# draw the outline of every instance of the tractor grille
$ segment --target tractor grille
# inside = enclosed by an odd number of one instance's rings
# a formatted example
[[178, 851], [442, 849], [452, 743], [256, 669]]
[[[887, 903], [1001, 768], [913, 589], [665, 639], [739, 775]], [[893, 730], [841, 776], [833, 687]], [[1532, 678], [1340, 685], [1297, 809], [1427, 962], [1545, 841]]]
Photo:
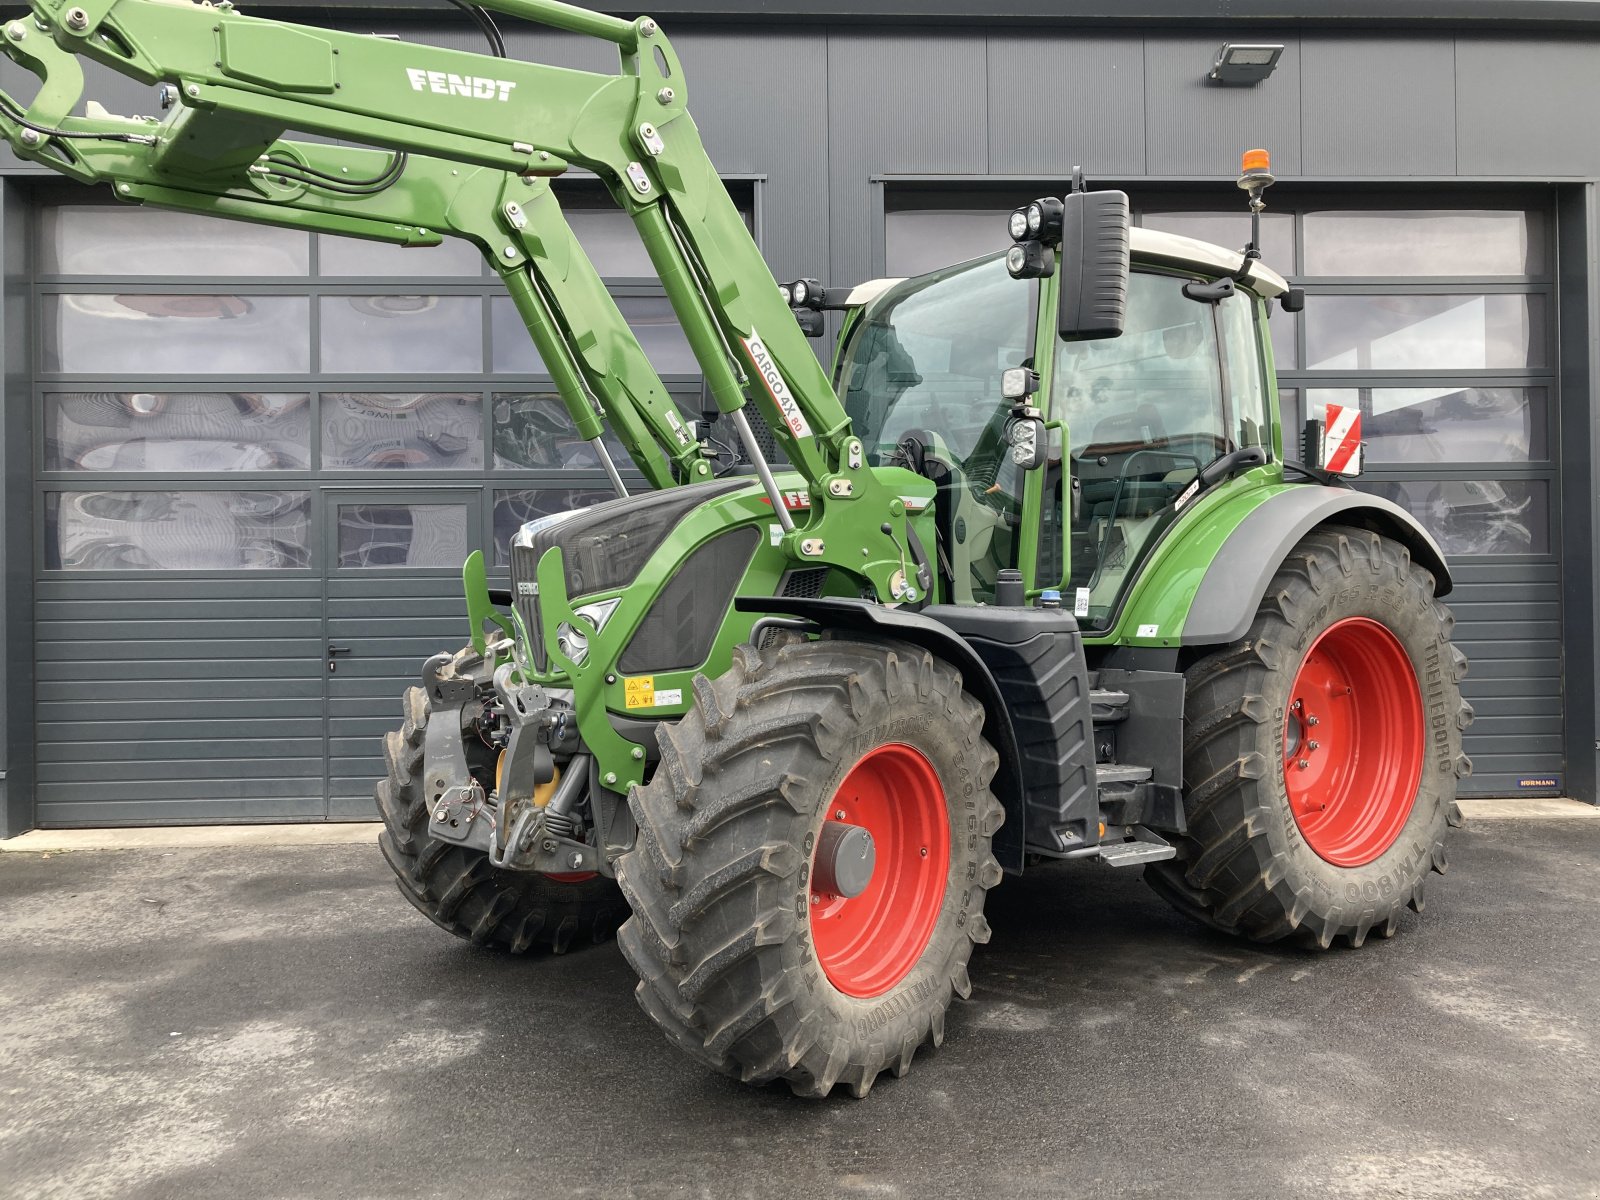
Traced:
[[537, 564], [545, 552], [556, 545], [562, 548], [564, 581], [569, 598], [575, 603], [585, 596], [626, 587], [676, 526], [695, 508], [723, 494], [751, 486], [751, 481], [741, 478], [687, 486], [609, 501], [535, 522], [524, 545], [520, 533], [510, 548], [514, 605], [528, 632], [535, 668], [546, 669], [547, 653], [542, 641], [539, 600], [536, 590]]

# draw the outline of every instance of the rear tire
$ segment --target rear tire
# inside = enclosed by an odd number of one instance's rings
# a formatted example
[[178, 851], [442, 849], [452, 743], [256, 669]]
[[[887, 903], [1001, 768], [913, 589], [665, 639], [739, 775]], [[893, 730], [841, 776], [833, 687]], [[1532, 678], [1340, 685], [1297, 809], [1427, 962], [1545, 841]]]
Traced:
[[380, 850], [395, 873], [402, 895], [437, 926], [464, 940], [518, 954], [540, 947], [561, 953], [573, 947], [600, 943], [610, 938], [627, 914], [626, 904], [614, 881], [597, 876], [577, 882], [561, 882], [537, 873], [501, 871], [490, 866], [486, 854], [428, 837], [428, 814], [422, 782], [423, 746], [429, 713], [425, 691], [414, 686], [405, 692], [403, 728], [384, 737], [388, 775], [376, 785], [375, 800], [386, 827], [379, 837]]
[[1454, 618], [1433, 596], [1434, 581], [1398, 543], [1366, 530], [1324, 527], [1302, 540], [1277, 572], [1244, 639], [1195, 663], [1187, 672], [1184, 765], [1187, 836], [1177, 840], [1178, 858], [1147, 867], [1146, 880], [1179, 910], [1213, 927], [1266, 943], [1289, 938], [1324, 949], [1337, 939], [1359, 947], [1371, 933], [1390, 938], [1406, 905], [1421, 913], [1428, 871], [1445, 872], [1445, 828], [1460, 821], [1455, 799], [1458, 778], [1471, 773], [1460, 739], [1472, 713], [1458, 693], [1467, 660], [1449, 641]]
[[[1002, 877], [989, 845], [1004, 813], [989, 789], [998, 756], [982, 737], [983, 709], [962, 687], [958, 671], [919, 648], [899, 643], [791, 640], [766, 651], [740, 646], [726, 675], [695, 680], [695, 706], [679, 723], [660, 729], [661, 762], [649, 784], [629, 795], [640, 841], [619, 863], [618, 879], [634, 911], [618, 940], [641, 980], [635, 995], [672, 1042], [711, 1068], [754, 1084], [783, 1079], [800, 1096], [825, 1097], [838, 1082], [862, 1097], [885, 1068], [904, 1075], [921, 1044], [941, 1041], [951, 996], [970, 994], [967, 964], [974, 944], [988, 941], [984, 893]], [[853, 898], [829, 894], [816, 849], [824, 820], [870, 829], [877, 856], [870, 883]]]

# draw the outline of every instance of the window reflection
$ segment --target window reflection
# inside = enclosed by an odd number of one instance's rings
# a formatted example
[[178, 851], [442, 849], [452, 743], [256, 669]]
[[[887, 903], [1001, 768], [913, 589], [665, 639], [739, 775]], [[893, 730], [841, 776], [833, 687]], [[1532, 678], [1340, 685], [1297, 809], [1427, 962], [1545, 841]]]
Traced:
[[324, 393], [322, 403], [322, 464], [325, 469], [375, 470], [431, 470], [478, 469], [484, 465], [481, 394], [475, 393]]
[[309, 567], [308, 521], [310, 498], [305, 491], [77, 491], [47, 494], [45, 567], [52, 570], [85, 571], [117, 570], [178, 571], [279, 569]]
[[1308, 368], [1315, 370], [1459, 370], [1533, 367], [1544, 366], [1546, 333], [1543, 295], [1488, 294], [1407, 295], [1317, 295], [1308, 301], [1305, 312]]
[[303, 469], [309, 467], [309, 396], [304, 393], [182, 393], [160, 392], [95, 393], [53, 393], [44, 397], [44, 469], [50, 471], [143, 472], [211, 472]]
[[1544, 554], [1549, 552], [1549, 484], [1544, 480], [1443, 480], [1383, 481], [1368, 480], [1357, 483], [1360, 490], [1386, 497], [1412, 513], [1432, 534], [1447, 556], [1498, 554]]
[[401, 567], [457, 567], [469, 552], [467, 508], [463, 505], [389, 503], [377, 504], [338, 505], [338, 566], [342, 569]]
[[[602, 465], [591, 443], [581, 437], [561, 397], [553, 392], [535, 393], [499, 393], [492, 398], [492, 435], [494, 464], [497, 469], [595, 469]], [[621, 464], [626, 461], [626, 453], [607, 427], [602, 436], [614, 462]]]
[[1307, 276], [1502, 276], [1539, 275], [1548, 272], [1542, 215], [1533, 211], [1414, 210], [1378, 211], [1309, 211], [1302, 216]]
[[309, 270], [309, 236], [304, 232], [239, 222], [220, 221], [207, 216], [129, 206], [64, 205], [42, 208], [39, 270], [43, 275], [126, 276], [304, 276]]
[[305, 296], [247, 296], [216, 294], [47, 294], [40, 302], [42, 365], [47, 372], [122, 375], [241, 375], [304, 373], [310, 369], [310, 302]]
[[1307, 390], [1312, 416], [1320, 416], [1326, 403], [1361, 409], [1368, 463], [1439, 464], [1454, 462], [1525, 462], [1546, 460], [1547, 395], [1544, 388], [1431, 386]]
[[483, 370], [482, 302], [471, 296], [373, 295], [321, 297], [321, 369], [333, 373], [370, 373], [475, 374]]
[[570, 487], [499, 491], [494, 494], [493, 532], [495, 547], [495, 563], [503, 566], [509, 563], [509, 542], [520, 527], [530, 521], [557, 513], [574, 510], [617, 497], [609, 488]]
[[[698, 375], [699, 368], [670, 304], [665, 298], [619, 297], [615, 302], [656, 372], [663, 375], [675, 374]], [[492, 371], [497, 374], [539, 375], [548, 373], [512, 300], [506, 296], [495, 296], [491, 302]]]

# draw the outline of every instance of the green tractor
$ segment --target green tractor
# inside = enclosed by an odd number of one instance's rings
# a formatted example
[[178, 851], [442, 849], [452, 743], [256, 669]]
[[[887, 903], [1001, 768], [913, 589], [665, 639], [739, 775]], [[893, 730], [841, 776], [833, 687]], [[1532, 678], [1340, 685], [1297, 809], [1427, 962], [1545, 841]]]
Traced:
[[[481, 554], [465, 564], [469, 644], [428, 660], [386, 745], [389, 775], [376, 786], [384, 852], [409, 900], [447, 932], [515, 952], [619, 936], [645, 1012], [695, 1060], [749, 1082], [785, 1081], [800, 1095], [865, 1094], [885, 1068], [902, 1075], [970, 985], [971, 948], [989, 939], [986, 892], [1032, 865], [1077, 857], [1142, 870], [1158, 893], [1196, 921], [1252, 939], [1320, 946], [1391, 936], [1444, 860], [1469, 712], [1458, 691], [1466, 660], [1450, 643], [1449, 574], [1437, 545], [1403, 510], [1341, 481], [1359, 466], [1359, 422], [1335, 412], [1300, 435], [1282, 428], [1266, 321], [1302, 299], [1248, 247], [1241, 253], [1131, 227], [1125, 195], [1083, 187], [1022, 206], [1008, 220], [1008, 250], [921, 277], [840, 288], [774, 281], [699, 143], [678, 58], [653, 20], [622, 21], [546, 0], [498, 0], [470, 10], [498, 49], [489, 9], [616, 43], [620, 73], [595, 74], [250, 18], [232, 8], [159, 0], [37, 0], [0, 45], [45, 81], [30, 105], [0, 94], [0, 128], [18, 153], [134, 202], [412, 245], [468, 238], [501, 274], [575, 421], [611, 471], [617, 499], [527, 524], [513, 539], [509, 590], [490, 590]], [[636, 225], [707, 379], [703, 422], [677, 411], [572, 235], [547, 181], [573, 164], [595, 172]], [[71, 116], [82, 87], [80, 54], [161, 87], [165, 117]], [[631, 496], [600, 435], [612, 428], [651, 488]], [[806, 341], [833, 311], [842, 328], [831, 378]], [[1263, 155], [1248, 155], [1240, 181], [1257, 213], [1271, 178]], [[291, 130], [331, 135], [360, 147], [284, 140]]]

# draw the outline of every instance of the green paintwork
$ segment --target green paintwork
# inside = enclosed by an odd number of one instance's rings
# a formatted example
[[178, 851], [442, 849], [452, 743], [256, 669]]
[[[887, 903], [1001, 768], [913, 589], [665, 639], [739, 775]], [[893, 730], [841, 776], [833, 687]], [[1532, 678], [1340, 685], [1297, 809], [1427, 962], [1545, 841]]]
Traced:
[[468, 614], [471, 643], [480, 657], [486, 653], [486, 624], [492, 620], [509, 636], [515, 628], [508, 616], [494, 606], [489, 594], [485, 558], [481, 550], [474, 550], [466, 559], [462, 567], [464, 593]]

